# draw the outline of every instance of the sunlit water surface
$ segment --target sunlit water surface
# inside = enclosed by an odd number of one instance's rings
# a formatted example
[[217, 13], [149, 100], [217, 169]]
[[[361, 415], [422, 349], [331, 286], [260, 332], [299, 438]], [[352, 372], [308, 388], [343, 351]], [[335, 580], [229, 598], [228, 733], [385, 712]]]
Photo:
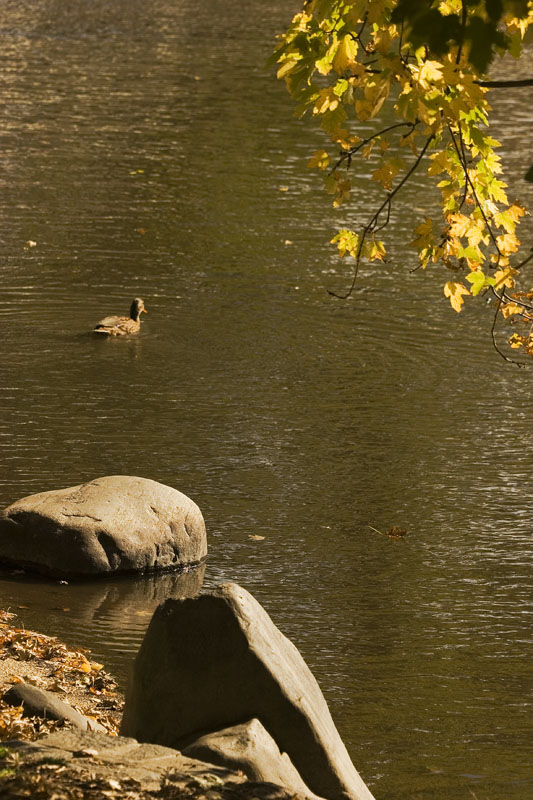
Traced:
[[[2, 111], [0, 130], [1, 279], [0, 504], [34, 492], [73, 485], [102, 475], [122, 473], [149, 477], [187, 492], [205, 512], [210, 551], [204, 586], [235, 580], [252, 591], [311, 664], [356, 765], [379, 800], [430, 798], [437, 800], [523, 800], [531, 796], [531, 576], [532, 372], [507, 365], [490, 346], [491, 310], [478, 306], [457, 317], [442, 298], [442, 275], [413, 273], [412, 227], [436, 201], [422, 173], [397, 201], [389, 230], [391, 262], [360, 273], [357, 293], [347, 301], [336, 300], [326, 289], [345, 290], [351, 279], [350, 263], [338, 262], [328, 241], [338, 225], [361, 223], [377, 199], [376, 186], [362, 177], [350, 207], [335, 213], [305, 163], [309, 152], [323, 144], [320, 135], [294, 118], [283, 88], [264, 67], [276, 33], [287, 23], [296, 4], [254, 0], [217, 2], [6, 0], [0, 8]], [[156, 603], [189, 589], [202, 575], [61, 585], [18, 576], [0, 580], [1, 604], [16, 610], [22, 623], [91, 649], [125, 684], [131, 662]], [[521, 176], [531, 161], [531, 105], [523, 92], [507, 91], [492, 98], [509, 174], [518, 200], [533, 199]], [[140, 337], [98, 341], [87, 333], [101, 316], [125, 312], [133, 296], [143, 296], [148, 310]], [[393, 541], [374, 532], [396, 526], [410, 529], [406, 541]]]

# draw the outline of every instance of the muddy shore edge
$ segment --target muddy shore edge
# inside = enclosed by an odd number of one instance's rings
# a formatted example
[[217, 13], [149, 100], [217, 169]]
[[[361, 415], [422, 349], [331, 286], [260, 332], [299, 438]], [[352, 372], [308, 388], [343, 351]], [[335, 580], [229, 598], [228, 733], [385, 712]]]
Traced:
[[38, 717], [25, 716], [22, 706], [15, 706], [2, 700], [7, 691], [18, 684], [27, 684], [49, 692], [88, 718], [89, 726], [93, 725], [95, 730], [104, 728], [109, 735], [117, 736], [125, 697], [117, 689], [116, 680], [105, 670], [103, 665], [92, 659], [89, 651], [82, 648], [71, 648], [56, 637], [49, 636], [30, 630], [18, 624], [16, 614], [0, 608], [0, 742], [14, 739], [32, 741], [55, 731], [72, 727], [69, 722]]

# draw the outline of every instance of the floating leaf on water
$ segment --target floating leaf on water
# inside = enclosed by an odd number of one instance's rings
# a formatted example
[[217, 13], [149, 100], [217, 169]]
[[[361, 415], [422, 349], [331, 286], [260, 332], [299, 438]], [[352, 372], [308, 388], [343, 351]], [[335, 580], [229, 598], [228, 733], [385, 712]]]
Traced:
[[383, 532], [370, 525], [367, 526], [375, 532], [383, 536], [393, 539], [397, 539], [405, 537], [408, 533], [408, 529], [401, 528], [396, 526], [392, 526], [388, 531]]
[[390, 538], [402, 538], [408, 534], [408, 529], [404, 529], [399, 527], [393, 526], [390, 530], [385, 533]]

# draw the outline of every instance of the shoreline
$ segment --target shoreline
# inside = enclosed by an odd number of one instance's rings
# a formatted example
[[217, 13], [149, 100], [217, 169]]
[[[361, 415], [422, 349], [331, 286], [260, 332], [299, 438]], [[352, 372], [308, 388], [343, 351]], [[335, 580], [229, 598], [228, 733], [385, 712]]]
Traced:
[[[42, 800], [144, 800], [302, 800], [321, 800], [310, 793], [304, 793], [260, 779], [249, 779], [239, 767], [218, 766], [210, 761], [186, 756], [178, 750], [154, 744], [144, 744], [118, 733], [124, 702], [124, 696], [116, 690], [116, 683], [100, 664], [91, 660], [89, 651], [69, 647], [58, 639], [16, 626], [16, 614], [0, 609], [0, 797], [4, 800], [38, 797]], [[84, 731], [74, 727], [70, 722], [22, 716], [22, 707], [9, 705], [1, 698], [9, 688], [20, 681], [57, 693], [57, 697], [101, 727]]]
[[57, 730], [73, 728], [69, 722], [35, 717], [24, 716], [22, 707], [10, 705], [1, 698], [15, 684], [25, 683], [49, 692], [88, 718], [89, 724], [93, 723], [95, 729], [105, 729], [108, 735], [117, 736], [125, 697], [118, 691], [116, 682], [100, 663], [92, 660], [89, 651], [83, 648], [71, 648], [56, 637], [49, 636], [17, 626], [15, 613], [0, 608], [0, 742], [15, 739], [30, 741]]

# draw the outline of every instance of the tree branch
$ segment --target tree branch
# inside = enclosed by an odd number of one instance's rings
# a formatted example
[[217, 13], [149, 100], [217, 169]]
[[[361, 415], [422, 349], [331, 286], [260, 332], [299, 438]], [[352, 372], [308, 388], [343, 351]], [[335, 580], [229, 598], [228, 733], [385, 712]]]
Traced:
[[462, 53], [464, 34], [466, 28], [467, 18], [468, 12], [466, 4], [463, 0], [461, 6], [462, 6], [461, 13], [461, 26], [462, 38], [459, 44], [456, 56], [456, 65], [459, 65], [461, 59]]
[[[478, 198], [473, 182], [468, 174], [468, 170], [466, 162], [465, 162], [457, 144], [454, 134], [450, 126], [447, 126], [459, 159], [461, 164], [462, 164], [466, 182], [470, 185], [473, 196], [485, 223], [488, 233], [498, 254], [497, 266], [502, 255], [497, 242], [495, 235], [492, 230], [484, 210]], [[459, 127], [460, 138], [462, 142], [462, 134]]]
[[473, 81], [478, 85], [485, 88], [518, 88], [530, 86], [533, 86], [533, 78], [529, 79], [513, 80], [501, 80]]
[[412, 131], [419, 122], [412, 123], [406, 122], [404, 123], [395, 123], [380, 131], [375, 133], [363, 140], [353, 147], [343, 153], [328, 173], [330, 175], [337, 170], [340, 165], [345, 161], [348, 160], [348, 166], [350, 166], [351, 158], [363, 147], [375, 138], [379, 137], [392, 130], [401, 127], [410, 127]]
[[355, 287], [364, 242], [368, 233], [374, 230], [380, 215], [388, 205], [390, 215], [391, 201], [398, 192], [418, 167], [423, 157], [431, 142], [435, 138], [435, 134], [431, 134], [426, 141], [424, 146], [411, 167], [394, 189], [389, 192], [386, 199], [375, 213], [367, 225], [363, 228], [363, 232], [360, 240], [355, 258], [355, 265], [352, 283], [347, 293], [340, 294], [328, 289], [329, 294], [340, 299], [346, 299], [352, 294]]
[[497, 344], [495, 336], [495, 330], [498, 317], [504, 297], [504, 291], [501, 296], [492, 286], [493, 293], [498, 299], [498, 304], [496, 308], [491, 329], [491, 335], [493, 346], [496, 351], [506, 362], [514, 364], [521, 368], [525, 366], [524, 364], [506, 356], [500, 349]]

